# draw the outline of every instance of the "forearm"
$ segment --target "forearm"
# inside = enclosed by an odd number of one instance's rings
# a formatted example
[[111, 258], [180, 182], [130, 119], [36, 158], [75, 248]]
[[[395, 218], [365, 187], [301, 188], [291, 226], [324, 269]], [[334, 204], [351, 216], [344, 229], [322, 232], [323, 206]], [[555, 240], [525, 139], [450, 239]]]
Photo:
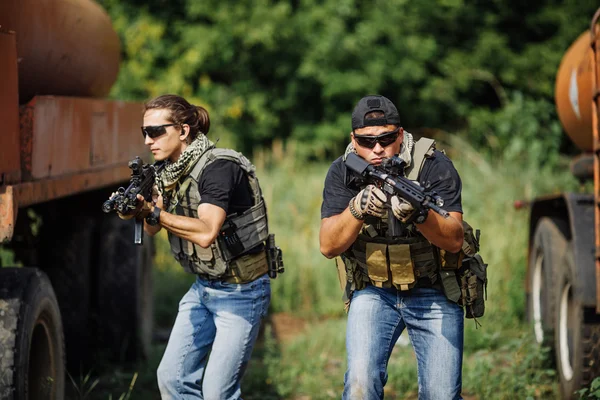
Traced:
[[181, 216], [162, 211], [160, 217], [157, 232], [162, 226], [169, 232], [183, 239], [196, 244], [204, 248], [208, 248], [216, 239], [217, 232], [209, 227], [209, 224], [200, 217], [196, 218]]
[[463, 240], [464, 236], [462, 224], [462, 214], [457, 212], [451, 212], [449, 217], [445, 218], [430, 210], [427, 218], [424, 223], [415, 225], [420, 233], [432, 243], [441, 249], [455, 253], [459, 251], [462, 247]]
[[322, 219], [319, 238], [320, 242], [320, 248], [321, 252], [325, 257], [330, 258], [336, 257], [349, 248], [356, 239], [364, 222], [352, 216], [352, 215], [347, 207], [342, 213], [331, 217]]
[[150, 236], [154, 236], [161, 230], [161, 226], [160, 224], [153, 226], [149, 225], [148, 223], [144, 221], [144, 231]]

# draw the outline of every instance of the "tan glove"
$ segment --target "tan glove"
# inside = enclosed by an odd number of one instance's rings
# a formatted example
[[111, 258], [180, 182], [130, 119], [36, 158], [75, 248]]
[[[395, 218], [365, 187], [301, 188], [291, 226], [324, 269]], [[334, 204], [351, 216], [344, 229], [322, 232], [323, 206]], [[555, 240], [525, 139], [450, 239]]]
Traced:
[[404, 223], [412, 217], [416, 210], [409, 202], [402, 198], [395, 195], [391, 199], [391, 208], [394, 215], [397, 219]]
[[353, 198], [350, 202], [350, 211], [357, 219], [364, 219], [366, 215], [370, 215], [382, 218], [385, 214], [386, 210], [384, 205], [387, 200], [387, 197], [383, 191], [373, 185], [368, 185]]

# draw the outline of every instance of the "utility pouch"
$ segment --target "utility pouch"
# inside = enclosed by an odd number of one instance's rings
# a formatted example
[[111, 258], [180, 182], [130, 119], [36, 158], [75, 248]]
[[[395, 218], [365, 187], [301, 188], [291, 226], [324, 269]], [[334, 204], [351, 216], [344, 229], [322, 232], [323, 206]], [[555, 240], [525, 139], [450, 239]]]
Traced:
[[466, 318], [478, 318], [484, 316], [485, 306], [485, 302], [487, 299], [487, 266], [478, 253], [473, 256], [465, 260], [459, 275], [461, 294], [460, 305], [464, 307], [466, 311]]
[[356, 290], [363, 290], [367, 283], [365, 280], [367, 275], [363, 276], [362, 269], [358, 266], [356, 261], [349, 258], [343, 255], [335, 257], [335, 261], [341, 290], [342, 290], [342, 299], [344, 303], [344, 309], [348, 313], [353, 293]]
[[456, 253], [453, 253], [440, 249], [440, 264], [442, 270], [455, 270], [459, 268], [462, 264], [464, 253], [462, 250]]
[[223, 254], [223, 257], [227, 263], [228, 262], [237, 256], [239, 256], [245, 249], [236, 231], [236, 227], [232, 221], [226, 220], [223, 225], [217, 237], [219, 244]]
[[282, 251], [280, 247], [276, 246], [275, 241], [274, 234], [269, 234], [267, 238], [266, 245], [266, 255], [268, 267], [268, 274], [270, 278], [274, 279], [278, 276], [276, 275], [284, 272], [284, 265], [282, 255]]
[[388, 248], [390, 263], [390, 269], [392, 277], [392, 283], [400, 290], [409, 290], [416, 282], [414, 271], [414, 266], [410, 251], [410, 244], [396, 244], [394, 245], [389, 245]]
[[254, 254], [247, 254], [240, 257], [231, 262], [230, 268], [231, 274], [234, 278], [235, 283], [245, 283], [253, 281], [268, 272], [268, 266], [266, 252], [261, 252]]
[[240, 255], [244, 252], [257, 246], [268, 240], [268, 228], [264, 200], [258, 203], [240, 215], [231, 215], [227, 216], [217, 238], [225, 261], [228, 262]]
[[383, 287], [383, 284], [388, 281], [389, 276], [386, 251], [387, 249], [387, 244], [368, 242], [366, 245], [366, 260], [368, 275], [373, 284], [378, 287]]

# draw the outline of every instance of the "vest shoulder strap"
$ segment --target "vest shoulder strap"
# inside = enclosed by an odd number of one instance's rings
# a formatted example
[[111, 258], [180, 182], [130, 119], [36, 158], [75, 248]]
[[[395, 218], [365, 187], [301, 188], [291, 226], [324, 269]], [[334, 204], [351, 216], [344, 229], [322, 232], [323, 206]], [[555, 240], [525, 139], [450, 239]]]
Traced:
[[414, 181], [418, 179], [419, 175], [424, 164], [425, 159], [431, 156], [435, 150], [435, 141], [432, 139], [423, 137], [414, 143], [412, 158], [412, 162], [410, 166], [405, 170], [407, 178]]
[[213, 162], [219, 159], [232, 161], [239, 165], [247, 176], [252, 193], [254, 204], [258, 204], [262, 199], [262, 194], [258, 180], [255, 173], [256, 169], [255, 167], [243, 154], [233, 150], [224, 148], [211, 148], [204, 153], [198, 161], [188, 176], [197, 182], [198, 182], [205, 168]]
[[196, 180], [198, 180], [203, 170], [210, 164], [218, 159], [222, 159], [232, 161], [239, 165], [247, 174], [254, 175], [256, 170], [253, 164], [244, 156], [240, 153], [230, 149], [220, 148], [213, 148], [206, 151], [198, 161], [189, 175]]

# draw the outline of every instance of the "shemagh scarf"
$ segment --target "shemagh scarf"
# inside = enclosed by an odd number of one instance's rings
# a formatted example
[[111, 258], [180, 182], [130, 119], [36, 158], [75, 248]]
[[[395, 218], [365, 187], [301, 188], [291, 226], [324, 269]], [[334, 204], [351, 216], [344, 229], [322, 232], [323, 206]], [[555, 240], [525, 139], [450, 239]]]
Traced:
[[191, 144], [187, 146], [176, 162], [172, 162], [168, 160], [165, 161], [165, 166], [156, 178], [156, 182], [159, 192], [163, 197], [163, 203], [166, 207], [169, 203], [177, 183], [181, 177], [188, 175], [202, 155], [209, 149], [214, 147], [214, 143], [209, 140], [203, 132], [199, 132], [197, 136]]

